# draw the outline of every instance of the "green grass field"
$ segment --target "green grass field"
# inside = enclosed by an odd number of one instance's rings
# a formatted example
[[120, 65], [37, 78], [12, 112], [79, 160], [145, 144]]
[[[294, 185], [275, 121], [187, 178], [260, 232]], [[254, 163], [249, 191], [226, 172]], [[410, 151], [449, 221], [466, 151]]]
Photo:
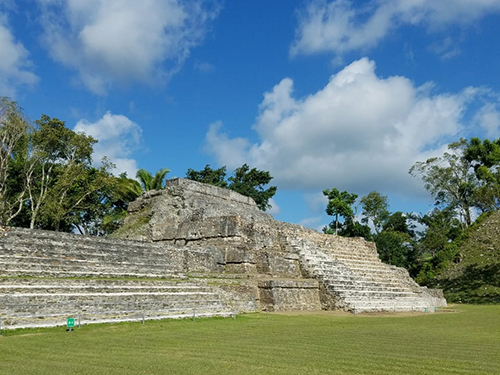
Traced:
[[73, 332], [66, 332], [64, 328], [11, 331], [4, 331], [0, 339], [0, 374], [90, 374], [285, 374], [371, 374], [500, 374], [500, 306], [455, 306], [456, 313], [446, 312], [436, 314], [395, 316], [387, 315], [370, 316], [308, 315], [276, 315], [254, 314], [238, 316], [236, 320], [219, 318], [176, 321], [172, 320], [141, 323], [83, 326]]

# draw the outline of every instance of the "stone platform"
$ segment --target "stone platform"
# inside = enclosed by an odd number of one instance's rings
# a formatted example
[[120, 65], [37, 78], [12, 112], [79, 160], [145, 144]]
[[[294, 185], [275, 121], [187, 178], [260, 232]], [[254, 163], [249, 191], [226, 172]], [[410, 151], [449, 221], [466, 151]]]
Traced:
[[253, 200], [231, 191], [182, 179], [168, 180], [165, 190], [147, 192], [129, 206], [129, 214], [122, 226], [111, 238], [91, 237], [62, 233], [14, 228], [0, 235], [0, 313], [3, 328], [61, 325], [67, 316], [80, 317], [84, 323], [176, 317], [225, 315], [236, 312], [338, 309], [355, 312], [372, 311], [404, 311], [429, 310], [446, 305], [442, 292], [419, 287], [409, 276], [406, 270], [384, 264], [380, 261], [374, 244], [366, 241], [321, 234], [301, 226], [277, 221], [259, 210]]

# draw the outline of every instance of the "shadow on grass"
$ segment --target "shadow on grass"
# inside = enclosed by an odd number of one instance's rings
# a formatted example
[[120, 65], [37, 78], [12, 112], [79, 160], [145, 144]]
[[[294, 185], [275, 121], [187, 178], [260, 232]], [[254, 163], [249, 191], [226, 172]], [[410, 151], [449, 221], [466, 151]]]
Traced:
[[444, 289], [446, 297], [450, 302], [457, 302], [477, 304], [481, 304], [500, 303], [500, 263], [483, 266], [479, 266], [475, 264], [467, 266], [461, 275], [455, 278], [445, 279], [441, 280], [439, 284]]

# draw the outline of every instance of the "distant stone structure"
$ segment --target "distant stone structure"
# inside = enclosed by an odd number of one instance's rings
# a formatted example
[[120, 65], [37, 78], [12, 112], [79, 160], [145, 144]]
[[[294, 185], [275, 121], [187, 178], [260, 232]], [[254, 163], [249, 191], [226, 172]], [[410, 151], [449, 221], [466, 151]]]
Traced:
[[129, 214], [122, 226], [111, 238], [90, 237], [44, 231], [13, 229], [0, 238], [0, 312], [4, 326], [13, 327], [61, 324], [60, 317], [78, 313], [83, 321], [92, 322], [189, 316], [194, 313], [199, 316], [226, 315], [236, 312], [338, 309], [355, 312], [384, 311], [423, 311], [447, 305], [442, 292], [421, 287], [412, 280], [405, 269], [387, 265], [380, 261], [374, 244], [363, 240], [321, 234], [301, 226], [277, 221], [259, 210], [253, 200], [232, 191], [183, 179], [168, 180], [164, 190], [147, 192], [129, 206]]

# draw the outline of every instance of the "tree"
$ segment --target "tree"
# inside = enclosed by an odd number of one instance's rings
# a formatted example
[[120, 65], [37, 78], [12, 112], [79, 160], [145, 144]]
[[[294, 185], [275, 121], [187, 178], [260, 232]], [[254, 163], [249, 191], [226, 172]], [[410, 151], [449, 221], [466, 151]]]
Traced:
[[38, 220], [58, 231], [61, 227], [62, 221], [66, 219], [65, 228], [74, 226], [81, 210], [89, 207], [89, 197], [109, 182], [109, 170], [114, 166], [107, 160], [102, 160], [102, 166], [98, 169], [91, 167], [92, 161], [93, 146], [98, 141], [82, 133], [77, 133], [66, 127], [64, 121], [44, 115], [35, 122], [37, 127], [33, 134], [31, 145], [31, 157], [37, 167], [35, 175], [29, 185], [30, 225], [33, 229]]
[[475, 195], [478, 185], [477, 179], [473, 169], [471, 161], [466, 157], [465, 152], [468, 146], [466, 139], [462, 139], [458, 142], [448, 145], [449, 152], [445, 152], [443, 156], [429, 159], [424, 162], [418, 162], [410, 169], [409, 173], [413, 176], [418, 176], [423, 180], [425, 189], [430, 192], [435, 199], [436, 206], [444, 207], [448, 209], [455, 210], [460, 217], [465, 226], [471, 226], [471, 208], [475, 206]]
[[477, 207], [483, 212], [494, 210], [498, 210], [500, 206], [500, 139], [493, 141], [486, 139], [482, 141], [478, 138], [472, 138], [465, 149], [464, 156], [465, 160], [470, 163], [479, 182], [479, 186], [475, 192], [475, 198]]
[[136, 176], [139, 180], [142, 187], [143, 191], [160, 190], [164, 188], [164, 180], [167, 174], [170, 170], [166, 168], [162, 168], [156, 172], [154, 176], [151, 173], [144, 169], [138, 169]]
[[121, 221], [127, 214], [128, 205], [140, 196], [143, 191], [141, 186], [137, 180], [128, 178], [126, 173], [122, 173], [119, 177], [113, 177], [111, 188], [106, 191], [100, 199], [102, 210], [99, 216], [101, 224], [100, 223], [99, 230], [100, 234], [110, 234], [119, 228]]
[[409, 234], [410, 236], [414, 235], [413, 231], [409, 229], [407, 215], [399, 211], [389, 214], [389, 215], [383, 227], [383, 231], [396, 231]]
[[409, 269], [412, 263], [414, 250], [413, 242], [411, 236], [407, 233], [392, 230], [388, 230], [382, 232], [376, 236], [375, 242], [377, 246], [377, 250], [381, 260], [385, 263], [391, 264], [400, 267], [404, 267]]
[[[370, 227], [362, 224], [357, 221], [353, 220], [347, 220], [338, 232], [339, 235], [345, 237], [362, 237], [367, 240], [371, 240], [372, 238]], [[332, 224], [329, 231], [328, 229], [326, 234], [333, 234], [334, 232]]]
[[324, 195], [328, 197], [328, 204], [326, 209], [326, 213], [331, 216], [335, 216], [335, 220], [330, 224], [330, 228], [332, 231], [335, 227], [335, 234], [338, 234], [339, 224], [339, 216], [344, 218], [344, 222], [348, 221], [353, 220], [354, 214], [352, 207], [358, 196], [355, 194], [351, 194], [345, 191], [341, 192], [338, 189], [334, 188], [330, 190], [326, 189], [323, 192]]
[[371, 221], [375, 230], [376, 234], [380, 233], [384, 225], [387, 221], [389, 217], [388, 204], [388, 197], [382, 195], [375, 191], [373, 191], [361, 199], [362, 211], [363, 218], [361, 223], [368, 224], [371, 219]]
[[186, 178], [192, 180], [211, 185], [217, 186], [223, 188], [227, 188], [228, 184], [225, 180], [226, 176], [226, 167], [224, 166], [218, 169], [212, 169], [208, 163], [203, 170], [199, 171], [194, 170], [189, 168], [186, 174]]
[[400, 267], [404, 267], [410, 270], [415, 262], [417, 254], [415, 250], [416, 244], [414, 238], [415, 234], [408, 224], [408, 216], [399, 211], [388, 215], [380, 233], [375, 236], [375, 242], [377, 246], [377, 250], [383, 262]]
[[31, 138], [30, 157], [34, 167], [33, 173], [28, 176], [28, 194], [30, 210], [30, 228], [34, 228], [41, 208], [47, 198], [50, 189], [56, 176], [54, 169], [62, 171], [61, 165], [65, 164], [69, 156], [74, 154], [75, 162], [82, 162], [85, 158], [90, 159], [90, 155], [92, 151], [95, 140], [87, 139], [88, 143], [84, 150], [79, 150], [77, 155], [73, 152], [69, 152], [68, 148], [72, 138], [76, 136], [76, 133], [66, 127], [64, 122], [56, 118], [51, 118], [43, 113], [40, 119], [35, 121], [35, 129]]
[[[24, 168], [27, 165], [22, 161], [26, 158], [27, 146], [27, 141], [29, 134], [30, 127], [22, 112], [18, 104], [5, 97], [1, 97], [0, 100], [0, 225], [8, 225], [22, 210], [25, 201], [26, 187], [26, 183], [24, 177], [27, 172]], [[14, 187], [11, 183], [13, 181], [8, 178], [13, 176], [16, 183]], [[12, 174], [17, 166], [17, 170], [14, 175]]]
[[60, 218], [68, 225], [72, 228], [76, 228], [81, 234], [102, 235], [107, 234], [103, 227], [103, 221], [106, 214], [112, 207], [112, 203], [109, 197], [111, 196], [116, 184], [116, 178], [107, 171], [114, 166], [105, 164], [99, 168], [89, 166], [85, 172], [82, 179], [76, 180], [74, 185], [68, 195], [71, 199], [67, 199], [62, 208], [67, 209]]
[[189, 169], [186, 174], [186, 178], [196, 181], [232, 190], [253, 199], [261, 210], [265, 211], [272, 206], [268, 202], [275, 194], [277, 190], [276, 186], [266, 187], [273, 178], [268, 171], [262, 171], [255, 168], [250, 169], [249, 165], [245, 164], [234, 171], [232, 176], [225, 180], [226, 174], [226, 166], [213, 170], [210, 165], [206, 165], [204, 169], [200, 171]]
[[243, 166], [236, 169], [231, 177], [228, 178], [229, 183], [228, 188], [241, 194], [249, 197], [253, 199], [261, 211], [265, 211], [272, 206], [268, 202], [275, 194], [277, 190], [277, 186], [272, 186], [266, 189], [265, 186], [268, 185], [273, 178], [268, 171], [262, 171], [255, 168], [250, 169], [250, 168], [247, 164], [243, 164]]

